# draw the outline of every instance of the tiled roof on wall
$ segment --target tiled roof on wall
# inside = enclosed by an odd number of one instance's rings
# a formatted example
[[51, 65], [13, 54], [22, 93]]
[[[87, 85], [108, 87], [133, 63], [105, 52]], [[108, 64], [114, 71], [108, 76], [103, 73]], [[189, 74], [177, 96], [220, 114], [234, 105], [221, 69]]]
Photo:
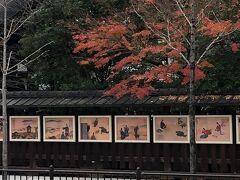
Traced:
[[[111, 96], [104, 96], [102, 91], [17, 91], [15, 92], [8, 92], [7, 99], [7, 103], [9, 107], [110, 107], [135, 106], [173, 106], [188, 105], [189, 98], [186, 92], [180, 92], [183, 94], [175, 93], [168, 91], [156, 92], [142, 99], [138, 99], [134, 97], [130, 96], [125, 96], [118, 98]], [[216, 105], [238, 105], [240, 102], [240, 92], [239, 94], [211, 95], [196, 95], [196, 101], [197, 105], [205, 105], [209, 104]]]

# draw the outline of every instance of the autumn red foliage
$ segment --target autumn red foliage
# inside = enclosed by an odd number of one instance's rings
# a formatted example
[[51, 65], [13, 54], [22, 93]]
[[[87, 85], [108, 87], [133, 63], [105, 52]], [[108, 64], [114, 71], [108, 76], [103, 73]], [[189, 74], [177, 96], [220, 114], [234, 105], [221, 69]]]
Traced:
[[[86, 32], [74, 33], [73, 38], [76, 44], [73, 53], [83, 53], [88, 54], [87, 58], [79, 60], [79, 64], [84, 65], [91, 63], [98, 68], [108, 65], [111, 70], [108, 80], [113, 81], [115, 77], [121, 73], [128, 74], [128, 77], [124, 76], [124, 79], [118, 80], [112, 88], [106, 91], [105, 95], [114, 95], [118, 97], [128, 94], [132, 94], [140, 98], [144, 97], [154, 90], [154, 82], [160, 82], [171, 83], [176, 78], [182, 77], [182, 84], [187, 84], [189, 81], [189, 52], [191, 48], [189, 41], [190, 28], [189, 21], [191, 13], [187, 4], [175, 4], [181, 1], [175, 1], [171, 4], [160, 0], [136, 0], [130, 7], [125, 10], [130, 18], [126, 21], [120, 21], [121, 18], [112, 18], [106, 19]], [[206, 38], [208, 43], [198, 44], [198, 51], [199, 57], [196, 58], [195, 81], [205, 78], [204, 67], [212, 68], [213, 67], [206, 59], [208, 50], [225, 37], [230, 35], [240, 29], [239, 10], [233, 11], [239, 7], [238, 0], [233, 0], [231, 5], [232, 9], [220, 3], [211, 5], [203, 0], [198, 3], [197, 38], [201, 39]], [[137, 15], [140, 21], [145, 24], [144, 27], [139, 28], [137, 23], [130, 17], [133, 13]], [[209, 13], [209, 8], [219, 8], [220, 16]], [[239, 44], [235, 42], [231, 44], [232, 52], [237, 52], [239, 49]], [[228, 12], [232, 18], [224, 16], [224, 12]], [[165, 60], [158, 61], [162, 58]]]
[[240, 44], [239, 43], [235, 43], [235, 42], [231, 44], [231, 48], [234, 53], [238, 52], [240, 47]]

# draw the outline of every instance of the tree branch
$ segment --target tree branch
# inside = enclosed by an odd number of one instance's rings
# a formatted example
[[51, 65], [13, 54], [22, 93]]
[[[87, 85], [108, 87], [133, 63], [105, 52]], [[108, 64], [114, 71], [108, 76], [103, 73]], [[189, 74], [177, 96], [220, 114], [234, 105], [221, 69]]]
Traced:
[[215, 18], [218, 22], [220, 22], [216, 15], [214, 11], [212, 11], [213, 14]]
[[167, 33], [168, 41], [171, 42], [170, 34], [169, 27], [169, 21], [167, 21]]
[[197, 64], [201, 61], [207, 52], [212, 46], [214, 43], [221, 41], [222, 40], [218, 40], [222, 37], [227, 36], [231, 34], [237, 30], [238, 29], [233, 29], [233, 30], [227, 33], [225, 32], [225, 28], [224, 31], [220, 33], [219, 34], [216, 38], [212, 40], [212, 41], [207, 47], [204, 52], [203, 52], [199, 58], [196, 63]]
[[[138, 13], [133, 4], [132, 5], [134, 11], [137, 15], [138, 16], [142, 19], [145, 24], [150, 31], [157, 35], [172, 48], [172, 49], [177, 50], [174, 46], [172, 46], [170, 37], [169, 28], [166, 30], [168, 30], [168, 34], [163, 34], [165, 33], [160, 32], [160, 34], [155, 32], [152, 27], [148, 25], [148, 24], [142, 16]], [[187, 64], [190, 64], [189, 60], [186, 57], [182, 52], [179, 53], [180, 55]], [[170, 21], [167, 22], [169, 22], [168, 24], [169, 26]], [[166, 39], [168, 38], [169, 40]]]
[[196, 64], [198, 64], [203, 58], [208, 51], [214, 43], [218, 41], [218, 40], [222, 35], [224, 33], [220, 33], [215, 39], [213, 39], [211, 43], [207, 46], [205, 50], [201, 55], [197, 61]]
[[[25, 61], [22, 62], [22, 61], [18, 63], [14, 66], [12, 67], [17, 67], [18, 65], [23, 64], [25, 66], [26, 66], [31, 63], [35, 61], [48, 52], [49, 50], [43, 52], [42, 53], [33, 59], [27, 62]], [[17, 69], [13, 69], [15, 70], [9, 71], [7, 72], [7, 76], [8, 75], [17, 71], [19, 70]], [[24, 63], [25, 62], [27, 63]]]
[[15, 0], [8, 0], [10, 1], [6, 2], [7, 5], [11, 3], [11, 2]]
[[8, 69], [10, 64], [12, 53], [12, 51], [11, 51], [8, 58], [7, 65], [6, 69]]
[[11, 71], [15, 68], [20, 64], [24, 63], [24, 62], [28, 61], [29, 57], [30, 58], [40, 51], [45, 47], [53, 43], [53, 41], [52, 41], [48, 43], [47, 43], [32, 53], [22, 60], [16, 64], [6, 70], [8, 71], [6, 72]]
[[0, 6], [3, 6], [1, 7], [6, 8], [6, 6], [2, 3], [0, 1]]
[[[168, 40], [166, 39], [165, 38], [165, 42], [173, 49], [178, 51], [178, 49], [173, 46], [171, 40], [170, 36], [169, 38], [168, 36]], [[190, 63], [188, 59], [186, 57], [182, 52], [179, 52], [180, 55], [189, 66], [190, 64]]]
[[198, 15], [197, 17], [198, 21], [196, 24], [197, 26], [201, 21], [201, 19], [199, 19], [204, 13], [204, 12], [207, 8], [212, 2], [214, 0], [209, 0], [208, 3], [201, 11]]
[[12, 35], [22, 27], [27, 21], [37, 13], [41, 10], [40, 9], [38, 10], [37, 10], [30, 14], [29, 16], [22, 20], [22, 19], [19, 20], [12, 29], [13, 30], [8, 32], [8, 37], [7, 35], [8, 38], [12, 36], [10, 35]]
[[164, 19], [167, 19], [165, 14], [157, 7], [155, 3], [152, 4], [157, 11], [161, 14], [162, 14]]
[[154, 4], [153, 3], [154, 8], [161, 14], [162, 14], [164, 19], [166, 20], [164, 21], [168, 21], [174, 28], [174, 30], [178, 31], [183, 37], [190, 47], [190, 42], [186, 36], [178, 29], [180, 28], [175, 28], [174, 24], [167, 18], [166, 17], [162, 11]]
[[11, 22], [7, 35], [7, 37], [10, 37], [10, 33], [11, 33], [13, 27], [14, 19], [12, 19]]
[[132, 5], [133, 9], [135, 13], [136, 13], [138, 17], [142, 19], [142, 20], [149, 30], [160, 37], [167, 37], [167, 35], [161, 32], [155, 32], [151, 26], [149, 26], [145, 19], [144, 19], [142, 15], [141, 16], [135, 8], [133, 4]]
[[192, 24], [189, 19], [184, 12], [179, 1], [180, 0], [174, 0], [177, 4], [178, 9], [179, 9], [188, 23], [191, 28]]

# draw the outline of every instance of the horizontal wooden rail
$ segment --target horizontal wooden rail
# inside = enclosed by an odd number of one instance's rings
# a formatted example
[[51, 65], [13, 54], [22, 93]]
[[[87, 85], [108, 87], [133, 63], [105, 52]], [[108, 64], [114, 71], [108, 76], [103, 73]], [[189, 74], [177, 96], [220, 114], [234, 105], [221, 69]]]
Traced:
[[[85, 177], [89, 177], [92, 179], [99, 180], [103, 178], [101, 177], [106, 177], [111, 180], [120, 179], [126, 179], [126, 178], [138, 180], [144, 179], [146, 180], [151, 179], [154, 177], [161, 178], [165, 177], [170, 178], [190, 178], [194, 177], [199, 178], [218, 179], [230, 180], [235, 179], [240, 179], [240, 174], [228, 173], [198, 173], [194, 174], [186, 172], [169, 172], [147, 171], [142, 171], [139, 167], [135, 170], [131, 171], [125, 170], [121, 171], [117, 170], [93, 170], [71, 169], [64, 169], [56, 168], [56, 169], [51, 165], [49, 168], [39, 169], [20, 168], [16, 168], [0, 169], [0, 172], [6, 172], [11, 176], [15, 177], [16, 176], [30, 176], [34, 177], [36, 176], [40, 177], [41, 176], [48, 177], [51, 179], [49, 180], [54, 180], [54, 177], [69, 177], [74, 178]], [[32, 175], [35, 174], [37, 175]]]

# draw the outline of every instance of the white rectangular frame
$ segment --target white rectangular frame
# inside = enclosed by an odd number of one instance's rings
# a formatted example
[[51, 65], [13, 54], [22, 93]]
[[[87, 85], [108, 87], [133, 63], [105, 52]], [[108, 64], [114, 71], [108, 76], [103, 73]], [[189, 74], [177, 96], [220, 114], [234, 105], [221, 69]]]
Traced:
[[239, 133], [238, 121], [238, 118], [240, 118], [240, 115], [236, 115], [236, 144], [240, 144], [240, 140], [239, 135], [240, 131]]
[[[187, 115], [154, 115], [152, 116], [153, 120], [153, 142], [156, 143], [173, 143], [182, 144], [186, 144], [190, 143], [190, 127], [189, 116]], [[156, 135], [155, 137], [156, 129], [155, 122], [157, 117], [164, 117], [162, 118], [167, 117], [165, 118], [170, 117], [182, 117], [187, 118], [187, 129], [188, 127], [187, 136], [187, 141], [166, 141], [156, 140]]]
[[196, 134], [197, 136], [196, 130], [197, 132], [197, 127], [196, 118], [199, 117], [224, 117], [229, 118], [229, 122], [230, 136], [230, 141], [205, 141], [207, 142], [201, 141], [197, 141], [196, 139], [196, 144], [233, 144], [233, 140], [232, 127], [232, 115], [196, 115], [195, 118], [195, 140], [196, 138]]
[[[95, 143], [97, 142], [102, 143], [106, 142], [108, 143], [112, 142], [112, 119], [111, 115], [82, 115], [78, 116], [78, 142], [95, 142]], [[109, 139], [107, 140], [91, 140], [81, 139], [81, 118], [98, 118], [96, 117], [105, 118], [103, 117], [108, 118], [109, 124]]]
[[[39, 142], [41, 141], [41, 137], [40, 130], [41, 132], [40, 120], [40, 116], [10, 116], [9, 119], [9, 140], [13, 142]], [[13, 139], [12, 136], [12, 119], [14, 118], [24, 118], [28, 119], [37, 118], [38, 124], [38, 138], [36, 139]]]
[[[118, 143], [150, 143], [150, 123], [149, 121], [150, 119], [148, 115], [116, 115], [114, 118], [115, 135], [115, 142]], [[147, 120], [147, 140], [118, 140], [117, 137], [117, 118], [122, 118], [120, 117], [129, 118], [146, 118]]]
[[[75, 120], [75, 116], [62, 116], [58, 115], [60, 116], [43, 116], [43, 141], [46, 142], [76, 142], [76, 135]], [[45, 125], [46, 121], [47, 118], [70, 118], [72, 119], [73, 135], [73, 139], [46, 139], [45, 133], [47, 132], [45, 132], [46, 124]]]

